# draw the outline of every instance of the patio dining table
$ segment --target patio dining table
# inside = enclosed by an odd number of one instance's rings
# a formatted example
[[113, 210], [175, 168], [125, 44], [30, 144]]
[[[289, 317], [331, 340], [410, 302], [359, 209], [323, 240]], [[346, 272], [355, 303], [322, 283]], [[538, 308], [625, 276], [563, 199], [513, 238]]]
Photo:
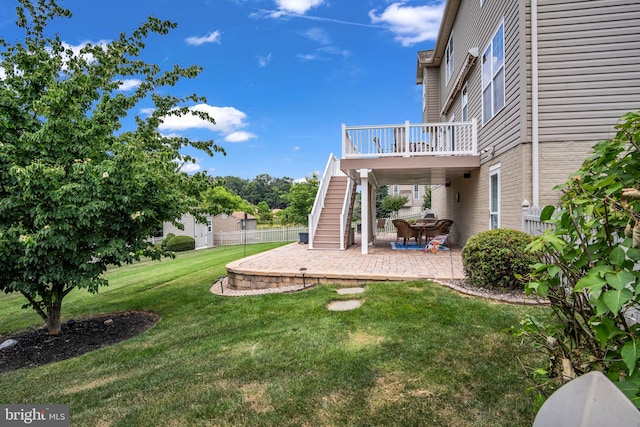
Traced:
[[410, 225], [411, 228], [415, 230], [419, 230], [419, 240], [418, 242], [419, 246], [422, 246], [422, 239], [424, 235], [425, 237], [425, 244], [429, 242], [426, 242], [426, 230], [429, 229], [433, 229], [433, 228], [436, 223], [436, 221], [426, 221], [424, 222], [417, 222], [413, 224]]

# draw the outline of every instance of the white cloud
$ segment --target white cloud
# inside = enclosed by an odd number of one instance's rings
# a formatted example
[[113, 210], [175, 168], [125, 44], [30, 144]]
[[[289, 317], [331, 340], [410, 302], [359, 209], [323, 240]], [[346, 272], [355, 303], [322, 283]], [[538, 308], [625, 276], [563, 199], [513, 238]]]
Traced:
[[213, 31], [204, 36], [198, 37], [194, 36], [186, 38], [185, 40], [187, 44], [197, 46], [207, 43], [216, 43], [220, 44], [220, 38], [221, 34], [220, 31]]
[[260, 68], [264, 68], [264, 67], [268, 66], [272, 59], [272, 53], [269, 53], [266, 57], [264, 56], [258, 56], [258, 64]]
[[318, 60], [322, 59], [317, 55], [313, 54], [298, 54], [297, 57], [304, 61], [311, 61]]
[[164, 131], [184, 131], [190, 129], [205, 129], [221, 133], [225, 135], [225, 139], [231, 142], [242, 142], [257, 136], [248, 132], [241, 131], [246, 125], [245, 121], [247, 117], [245, 113], [233, 107], [218, 107], [205, 104], [198, 104], [189, 109], [207, 113], [215, 119], [215, 124], [209, 122], [201, 119], [197, 116], [188, 114], [180, 117], [174, 116], [167, 116], [163, 118], [163, 123], [160, 124], [159, 130]]
[[237, 131], [230, 134], [229, 134], [225, 137], [225, 141], [234, 143], [241, 142], [245, 142], [251, 139], [257, 138], [256, 137], [256, 135], [252, 133], [243, 131]]
[[435, 40], [437, 36], [444, 8], [444, 1], [428, 5], [418, 6], [407, 6], [404, 1], [393, 3], [385, 9], [382, 13], [378, 14], [376, 9], [369, 11], [369, 16], [373, 24], [384, 24], [389, 30], [395, 34], [395, 40], [400, 42], [404, 46], [410, 46], [428, 40]]
[[293, 149], [293, 151], [298, 151], [302, 148], [299, 146], [294, 146]]
[[6, 74], [5, 69], [2, 67], [0, 67], [0, 80], [4, 80], [6, 76]]
[[312, 40], [321, 44], [326, 45], [332, 43], [329, 36], [324, 29], [318, 28], [311, 28], [302, 33], [306, 37]]
[[317, 7], [323, 4], [324, 0], [275, 0], [276, 4], [278, 8], [278, 11], [271, 13], [272, 17], [278, 17], [284, 15], [290, 14], [299, 15], [303, 15], [312, 8]]
[[186, 162], [185, 164], [184, 162], [180, 168], [180, 171], [188, 173], [193, 173], [197, 172], [201, 170], [201, 166], [197, 163]]
[[142, 82], [141, 80], [137, 79], [128, 79], [120, 81], [120, 85], [119, 90], [122, 91], [126, 91], [137, 88]]
[[316, 53], [298, 54], [297, 57], [304, 61], [325, 60], [332, 59], [326, 56], [328, 55], [332, 57], [339, 56], [346, 58], [350, 56], [350, 52], [347, 50], [341, 49], [333, 45], [329, 36], [322, 28], [310, 28], [302, 33], [303, 36], [321, 45], [320, 47], [316, 49]]
[[62, 46], [66, 49], [70, 49], [73, 53], [74, 56], [81, 56], [89, 62], [94, 62], [94, 58], [92, 54], [87, 54], [81, 55], [80, 51], [89, 44], [91, 44], [95, 46], [99, 46], [105, 49], [107, 44], [111, 41], [102, 39], [97, 42], [93, 42], [86, 40], [77, 45], [72, 45], [66, 42], [62, 42]]

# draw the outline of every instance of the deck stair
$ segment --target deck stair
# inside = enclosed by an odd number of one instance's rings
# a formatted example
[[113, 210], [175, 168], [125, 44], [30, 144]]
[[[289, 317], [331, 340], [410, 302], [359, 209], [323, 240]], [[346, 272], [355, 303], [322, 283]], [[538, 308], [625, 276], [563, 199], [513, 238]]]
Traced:
[[347, 230], [340, 231], [340, 218], [342, 213], [346, 191], [348, 186], [348, 177], [344, 176], [331, 176], [328, 188], [324, 203], [315, 232], [313, 244], [313, 249], [340, 249], [340, 236], [348, 235]]

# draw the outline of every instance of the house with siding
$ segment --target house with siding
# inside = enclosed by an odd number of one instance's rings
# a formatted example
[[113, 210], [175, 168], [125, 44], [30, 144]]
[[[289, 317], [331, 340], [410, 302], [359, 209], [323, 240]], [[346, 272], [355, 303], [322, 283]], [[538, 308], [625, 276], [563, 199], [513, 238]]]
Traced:
[[[422, 123], [414, 124], [352, 126], [342, 125], [343, 145], [341, 158], [330, 156], [310, 221], [310, 247], [314, 248], [313, 236], [329, 227], [336, 232], [333, 247], [344, 249], [348, 241], [350, 201], [357, 185], [361, 186], [363, 219], [362, 253], [368, 253], [368, 243], [375, 238], [375, 189], [381, 185], [419, 184], [432, 186], [432, 208], [440, 218], [451, 218], [454, 222], [450, 237], [455, 244], [462, 245], [474, 234], [490, 228], [522, 228], [522, 206], [540, 206], [557, 203], [559, 194], [553, 187], [566, 181], [572, 171], [576, 171], [595, 142], [614, 136], [618, 119], [626, 112], [640, 109], [640, 0], [447, 0], [434, 49], [417, 52], [416, 83], [422, 86], [423, 100]], [[344, 201], [339, 214], [327, 212], [323, 199], [339, 193]]]
[[[216, 232], [229, 232], [242, 231], [242, 223], [245, 218], [245, 212], [234, 212], [230, 214], [223, 213], [213, 216], [213, 226]], [[257, 230], [257, 217], [250, 214], [246, 214], [246, 221], [245, 230]]]
[[388, 193], [392, 196], [403, 196], [407, 198], [407, 203], [402, 207], [398, 213], [399, 217], [411, 215], [420, 214], [425, 210], [422, 207], [424, 203], [425, 187], [424, 185], [412, 184], [405, 184], [403, 185], [395, 184], [388, 187]]
[[184, 214], [178, 222], [183, 228], [182, 230], [175, 224], [168, 222], [163, 223], [163, 238], [171, 233], [177, 236], [189, 236], [194, 238], [195, 242], [195, 248], [197, 249], [215, 246], [214, 245], [213, 232], [213, 217], [209, 215], [206, 217], [207, 223], [198, 222], [194, 216], [190, 214]]

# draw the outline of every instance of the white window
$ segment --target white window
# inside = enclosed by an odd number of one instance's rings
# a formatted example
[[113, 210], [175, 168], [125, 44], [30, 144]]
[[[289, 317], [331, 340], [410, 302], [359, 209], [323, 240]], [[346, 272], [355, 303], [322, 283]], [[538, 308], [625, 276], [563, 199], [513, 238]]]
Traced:
[[419, 185], [414, 185], [413, 188], [413, 198], [414, 200], [418, 200], [420, 197]]
[[399, 194], [399, 187], [398, 185], [394, 185], [393, 188], [393, 196], [398, 196]]
[[495, 229], [500, 227], [500, 199], [501, 201], [500, 192], [500, 164], [491, 167], [489, 177], [490, 183], [489, 187], [490, 205], [490, 229]]
[[452, 77], [454, 69], [454, 60], [453, 37], [453, 31], [449, 38], [445, 51], [445, 84], [448, 84], [451, 77]]
[[468, 85], [469, 84], [465, 83], [462, 90], [461, 98], [462, 112], [461, 117], [462, 115], [462, 121], [468, 121]]
[[210, 233], [212, 232], [212, 219], [208, 219], [207, 226], [209, 234]]
[[482, 56], [482, 94], [483, 124], [487, 123], [492, 118], [505, 106], [505, 71], [504, 48], [504, 22], [502, 22]]

